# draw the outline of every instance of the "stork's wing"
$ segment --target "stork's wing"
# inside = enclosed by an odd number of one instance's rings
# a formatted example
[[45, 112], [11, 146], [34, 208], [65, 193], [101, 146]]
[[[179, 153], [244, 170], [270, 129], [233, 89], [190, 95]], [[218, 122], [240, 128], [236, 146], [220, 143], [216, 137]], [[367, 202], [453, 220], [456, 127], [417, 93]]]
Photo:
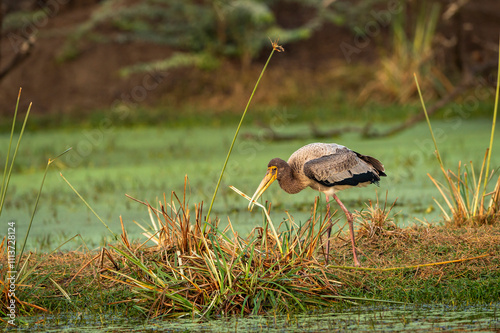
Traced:
[[365, 183], [378, 183], [381, 175], [385, 176], [382, 164], [374, 158], [370, 158], [379, 162], [377, 166], [372, 165], [368, 159], [361, 157], [367, 157], [345, 148], [337, 150], [335, 154], [328, 155], [315, 159], [309, 161], [304, 164], [303, 171], [306, 176], [324, 185], [329, 186], [343, 185], [356, 186]]

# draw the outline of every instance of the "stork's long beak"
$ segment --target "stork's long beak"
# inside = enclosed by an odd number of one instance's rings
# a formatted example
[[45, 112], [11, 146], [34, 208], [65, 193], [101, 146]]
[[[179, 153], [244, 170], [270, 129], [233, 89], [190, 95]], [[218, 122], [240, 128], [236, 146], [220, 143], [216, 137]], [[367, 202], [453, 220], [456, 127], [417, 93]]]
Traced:
[[277, 170], [274, 166], [274, 168], [269, 167], [265, 176], [259, 185], [250, 202], [248, 208], [251, 211], [255, 203], [255, 202], [264, 192], [277, 178]]

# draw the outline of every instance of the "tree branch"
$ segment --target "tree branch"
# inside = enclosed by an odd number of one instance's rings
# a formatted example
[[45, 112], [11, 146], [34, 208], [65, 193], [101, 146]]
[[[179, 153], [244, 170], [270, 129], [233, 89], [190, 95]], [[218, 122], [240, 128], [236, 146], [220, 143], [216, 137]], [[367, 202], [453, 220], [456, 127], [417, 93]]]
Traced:
[[35, 42], [35, 38], [32, 36], [25, 40], [21, 45], [18, 51], [7, 65], [7, 66], [0, 71], [0, 81], [11, 71], [17, 67], [28, 58], [31, 53], [32, 48]]

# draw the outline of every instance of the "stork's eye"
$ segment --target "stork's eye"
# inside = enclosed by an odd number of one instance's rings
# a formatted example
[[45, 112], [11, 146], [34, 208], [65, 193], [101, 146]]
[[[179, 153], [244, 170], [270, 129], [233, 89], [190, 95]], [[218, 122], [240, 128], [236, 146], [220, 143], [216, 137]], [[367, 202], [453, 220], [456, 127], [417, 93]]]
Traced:
[[268, 166], [267, 173], [269, 175], [277, 176], [278, 172], [278, 167], [274, 165], [270, 165], [272, 166]]

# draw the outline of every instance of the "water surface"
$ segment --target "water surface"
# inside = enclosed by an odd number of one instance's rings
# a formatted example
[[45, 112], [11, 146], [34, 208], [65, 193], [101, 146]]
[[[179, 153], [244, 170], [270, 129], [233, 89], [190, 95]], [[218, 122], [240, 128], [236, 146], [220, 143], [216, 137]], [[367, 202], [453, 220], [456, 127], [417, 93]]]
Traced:
[[87, 316], [79, 316], [74, 313], [54, 316], [52, 315], [26, 318], [27, 324], [23, 327], [30, 330], [43, 330], [47, 332], [152, 332], [160, 331], [173, 332], [313, 332], [337, 332], [341, 331], [372, 332], [399, 332], [403, 331], [420, 332], [500, 332], [500, 303], [490, 305], [455, 307], [435, 305], [414, 306], [368, 307], [355, 307], [338, 312], [312, 313], [281, 316], [256, 316], [239, 318], [235, 317], [223, 318], [212, 320], [204, 320], [189, 318], [184, 318], [173, 320], [140, 320], [119, 315]]

